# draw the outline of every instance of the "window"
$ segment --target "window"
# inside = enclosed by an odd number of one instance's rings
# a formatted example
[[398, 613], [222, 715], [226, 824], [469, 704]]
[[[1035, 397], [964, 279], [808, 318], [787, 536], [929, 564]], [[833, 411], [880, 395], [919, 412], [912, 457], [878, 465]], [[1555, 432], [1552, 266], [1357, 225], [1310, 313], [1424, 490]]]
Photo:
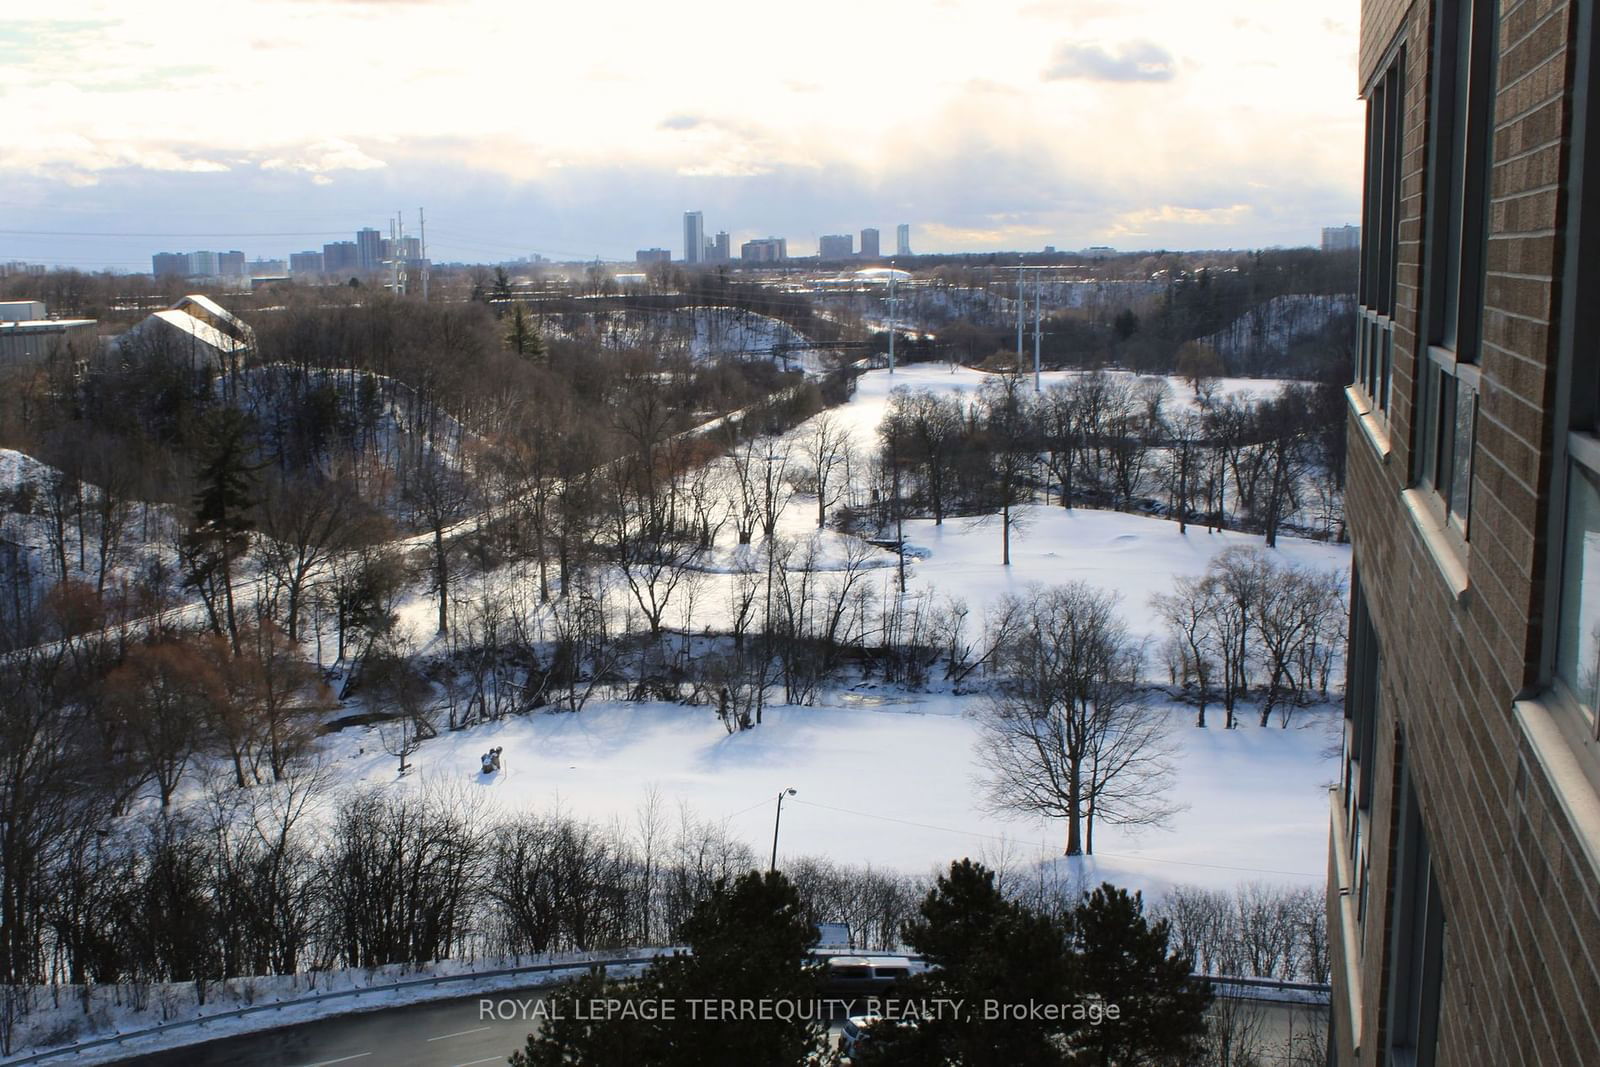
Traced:
[[1558, 417], [1564, 404], [1567, 433], [1558, 435], [1552, 498], [1553, 542], [1561, 547], [1552, 553], [1559, 580], [1551, 582], [1555, 641], [1547, 671], [1558, 706], [1568, 710], [1568, 725], [1576, 724], [1580, 738], [1592, 743], [1600, 730], [1600, 560], [1600, 358], [1600, 308], [1591, 296], [1600, 282], [1600, 211], [1585, 208], [1585, 174], [1600, 175], [1600, 74], [1594, 61], [1600, 29], [1591, 4], [1582, 6], [1574, 75], [1571, 162], [1565, 193], [1571, 234], [1562, 268]]
[[1377, 731], [1380, 656], [1376, 632], [1369, 615], [1358, 574], [1352, 573], [1351, 616], [1345, 708], [1344, 762], [1342, 780], [1349, 838], [1347, 845], [1352, 864], [1357, 921], [1364, 923], [1366, 914], [1370, 846], [1368, 839], [1374, 771], [1375, 740]]
[[1362, 232], [1361, 269], [1355, 380], [1365, 391], [1374, 410], [1387, 416], [1392, 386], [1393, 344], [1392, 324], [1395, 305], [1402, 140], [1404, 47], [1397, 46], [1384, 72], [1378, 76], [1367, 94], [1367, 127]]
[[1405, 757], [1404, 744], [1395, 747], [1400, 781], [1396, 814], [1397, 840], [1391, 927], [1391, 981], [1389, 1005], [1389, 1045], [1387, 1062], [1395, 1067], [1432, 1067], [1435, 1061], [1446, 924], [1442, 902], [1431, 862], [1431, 847]]
[[1415, 481], [1438, 494], [1448, 523], [1466, 540], [1479, 383], [1478, 377], [1489, 210], [1489, 183], [1498, 0], [1436, 0], [1433, 79], [1431, 101], [1429, 196], [1419, 382]]

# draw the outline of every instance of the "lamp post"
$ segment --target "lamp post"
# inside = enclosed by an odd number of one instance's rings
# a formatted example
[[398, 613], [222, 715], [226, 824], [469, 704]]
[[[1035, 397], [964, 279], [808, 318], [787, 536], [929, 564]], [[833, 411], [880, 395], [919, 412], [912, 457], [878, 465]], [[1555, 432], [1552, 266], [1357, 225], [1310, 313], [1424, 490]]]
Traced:
[[782, 805], [785, 797], [796, 795], [797, 790], [793, 788], [788, 788], [777, 793], [777, 811], [775, 821], [772, 855], [769, 873], [775, 872], [779, 829], [781, 824]]

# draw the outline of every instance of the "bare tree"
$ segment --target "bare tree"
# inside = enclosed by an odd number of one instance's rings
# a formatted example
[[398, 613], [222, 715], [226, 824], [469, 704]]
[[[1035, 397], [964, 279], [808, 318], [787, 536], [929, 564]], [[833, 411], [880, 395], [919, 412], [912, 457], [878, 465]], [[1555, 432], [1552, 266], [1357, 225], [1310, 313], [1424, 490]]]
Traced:
[[461, 515], [472, 495], [472, 487], [464, 472], [439, 455], [430, 452], [420, 458], [407, 477], [403, 495], [423, 521], [432, 536], [430, 549], [433, 590], [437, 596], [437, 631], [442, 634], [448, 632], [448, 606], [451, 584], [451, 547], [446, 537], [446, 530], [450, 523]]
[[1151, 605], [1167, 625], [1172, 639], [1179, 650], [1181, 662], [1180, 682], [1187, 689], [1192, 682], [1198, 709], [1196, 726], [1206, 727], [1206, 712], [1215, 673], [1219, 639], [1216, 627], [1218, 584], [1203, 577], [1182, 577], [1175, 579], [1172, 593], [1153, 595]]
[[983, 717], [980, 758], [987, 771], [988, 802], [993, 810], [1034, 813], [1067, 820], [1066, 855], [1086, 852], [1085, 823], [1096, 817], [1109, 823], [1157, 823], [1172, 813], [1158, 791], [1168, 784], [1171, 769], [1163, 750], [1159, 723], [1143, 706], [1136, 679], [1143, 653], [1115, 612], [1114, 597], [1081, 582], [1033, 590], [1022, 603], [1002, 603], [1001, 610], [1013, 613], [1018, 621], [1013, 639], [997, 658], [1001, 682]]
[[849, 429], [830, 412], [823, 412], [811, 420], [808, 431], [801, 441], [801, 453], [805, 463], [805, 478], [817, 496], [817, 529], [824, 529], [828, 511], [839, 499], [846, 488], [840, 484], [842, 473], [848, 469], [848, 453], [852, 446]]
[[307, 582], [340, 550], [381, 537], [382, 523], [365, 508], [354, 487], [345, 481], [325, 481], [304, 477], [270, 483], [260, 503], [260, 531], [265, 537], [261, 552], [262, 564], [287, 597], [286, 612], [287, 633], [292, 641], [300, 639], [300, 619]]
[[1029, 488], [1026, 483], [1026, 474], [1035, 461], [1035, 444], [1030, 395], [1024, 388], [1022, 375], [1013, 370], [991, 376], [981, 388], [978, 402], [982, 423], [982, 444], [987, 460], [985, 495], [989, 506], [999, 511], [1002, 534], [1002, 564], [1009, 567], [1011, 560], [1011, 539], [1016, 523], [1014, 508], [1027, 500]]

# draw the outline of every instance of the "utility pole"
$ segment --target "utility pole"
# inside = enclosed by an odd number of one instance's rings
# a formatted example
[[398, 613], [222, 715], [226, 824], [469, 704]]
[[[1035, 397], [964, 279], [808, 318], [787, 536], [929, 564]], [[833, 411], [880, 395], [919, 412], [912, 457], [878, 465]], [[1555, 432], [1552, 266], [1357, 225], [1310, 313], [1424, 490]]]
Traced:
[[889, 332], [888, 367], [890, 375], [894, 375], [895, 369], [896, 302], [896, 274], [893, 260], [891, 258], [889, 285], [889, 309], [890, 313]]
[[775, 822], [773, 846], [769, 873], [774, 873], [776, 869], [776, 859], [779, 829], [781, 825], [781, 815], [784, 797], [796, 795], [797, 790], [791, 787], [780, 791], [777, 795], [777, 811]]
[[1016, 268], [1018, 272], [1017, 287], [1017, 332], [1016, 351], [1020, 361], [1023, 349], [1023, 329], [1026, 303], [1024, 289], [1025, 268], [1020, 265]]
[[1041, 328], [1042, 324], [1041, 305], [1042, 275], [1036, 272], [1035, 299], [1034, 360], [1034, 382], [1036, 395], [1041, 392]]

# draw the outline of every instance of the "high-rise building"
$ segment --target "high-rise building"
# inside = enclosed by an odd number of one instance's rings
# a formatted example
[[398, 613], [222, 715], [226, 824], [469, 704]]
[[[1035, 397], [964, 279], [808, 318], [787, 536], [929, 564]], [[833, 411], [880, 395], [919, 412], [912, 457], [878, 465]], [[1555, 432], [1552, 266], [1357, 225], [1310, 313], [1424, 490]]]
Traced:
[[356, 242], [352, 241], [338, 241], [325, 244], [322, 251], [324, 273], [348, 275], [361, 269]]
[[256, 258], [247, 264], [247, 273], [253, 278], [281, 276], [287, 272], [287, 266], [286, 261], [279, 259]]
[[1600, 54], [1600, 11], [1572, 0], [1362, 0], [1358, 86], [1367, 106], [1355, 383], [1348, 389], [1347, 509], [1353, 561], [1344, 738], [1339, 783], [1332, 789], [1327, 921], [1332, 988], [1330, 1062], [1338, 1067], [1600, 1063], [1600, 641], [1600, 318], [1593, 311], [1600, 274], [1600, 205], [1587, 171], [1600, 182]]
[[728, 263], [731, 259], [731, 239], [728, 231], [719, 231], [709, 245], [709, 261], [713, 263]]
[[910, 224], [902, 223], [897, 225], [896, 242], [897, 256], [908, 256], [912, 255], [910, 243]]
[[362, 271], [374, 271], [382, 268], [384, 259], [382, 246], [383, 238], [379, 230], [368, 227], [357, 231], [355, 237], [357, 259], [356, 268]]
[[864, 259], [876, 259], [880, 257], [880, 234], [877, 228], [863, 228], [860, 233], [860, 257]]
[[844, 234], [842, 235], [823, 235], [819, 241], [819, 259], [824, 261], [844, 259], [853, 257], [854, 241], [853, 235]]
[[703, 262], [705, 254], [705, 243], [702, 211], [690, 211], [684, 213], [684, 263], [689, 264], [699, 264]]
[[189, 262], [188, 255], [184, 253], [166, 252], [152, 254], [152, 275], [156, 278], [172, 277], [179, 278], [187, 276], [189, 272]]
[[742, 244], [740, 258], [743, 263], [771, 263], [782, 262], [787, 259], [786, 239], [773, 237], [750, 240]]
[[215, 277], [219, 274], [217, 253], [211, 251], [195, 251], [188, 254], [188, 273], [190, 277], [204, 278]]
[[671, 253], [669, 249], [657, 248], [636, 250], [636, 263], [640, 265], [650, 265], [658, 263], [671, 263]]
[[290, 254], [289, 267], [290, 273], [300, 275], [311, 275], [324, 273], [324, 253], [310, 250]]
[[245, 254], [240, 250], [216, 253], [217, 276], [232, 278], [246, 277], [246, 267]]
[[418, 260], [421, 255], [420, 239], [416, 237], [409, 237], [403, 236], [395, 239], [383, 238], [380, 244], [381, 254], [381, 262], [387, 264], [396, 259], [403, 261]]
[[1360, 227], [1355, 225], [1347, 225], [1338, 227], [1324, 227], [1321, 232], [1321, 251], [1326, 252], [1358, 250], [1360, 241]]

